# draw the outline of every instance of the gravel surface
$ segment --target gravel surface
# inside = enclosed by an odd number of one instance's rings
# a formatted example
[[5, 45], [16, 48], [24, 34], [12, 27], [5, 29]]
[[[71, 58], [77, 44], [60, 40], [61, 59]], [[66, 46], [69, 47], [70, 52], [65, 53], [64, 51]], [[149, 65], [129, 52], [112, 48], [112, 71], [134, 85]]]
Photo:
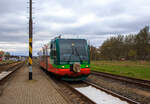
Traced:
[[150, 103], [150, 90], [148, 89], [143, 89], [139, 87], [134, 85], [128, 84], [124, 82], [119, 81], [104, 77], [94, 75], [90, 75], [88, 78], [88, 80], [89, 80], [99, 85], [100, 86], [110, 90], [124, 96], [134, 100], [141, 103], [142, 104], [150, 104], [149, 101]]

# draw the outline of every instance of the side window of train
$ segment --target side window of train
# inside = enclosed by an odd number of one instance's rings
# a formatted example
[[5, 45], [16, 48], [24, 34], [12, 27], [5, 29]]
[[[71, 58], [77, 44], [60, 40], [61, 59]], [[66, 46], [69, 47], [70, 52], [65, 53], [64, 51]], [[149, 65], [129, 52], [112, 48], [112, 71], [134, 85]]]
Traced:
[[42, 55], [42, 59], [44, 62], [44, 53], [45, 55], [44, 50], [43, 48], [42, 53], [43, 53]]
[[51, 42], [50, 49], [50, 56], [52, 59], [52, 48], [53, 46]]
[[54, 43], [53, 52], [54, 59], [56, 59], [56, 43]]
[[52, 47], [52, 42], [50, 45], [50, 49], [52, 49], [53, 45]]
[[56, 41], [54, 44], [53, 56], [54, 54], [54, 64], [57, 64], [57, 54], [56, 50], [57, 52], [56, 47]]
[[50, 54], [51, 58], [55, 60], [56, 58], [56, 46], [55, 42], [52, 42], [50, 48], [51, 52], [50, 50]]
[[50, 48], [50, 57], [53, 58], [53, 43], [51, 43]]

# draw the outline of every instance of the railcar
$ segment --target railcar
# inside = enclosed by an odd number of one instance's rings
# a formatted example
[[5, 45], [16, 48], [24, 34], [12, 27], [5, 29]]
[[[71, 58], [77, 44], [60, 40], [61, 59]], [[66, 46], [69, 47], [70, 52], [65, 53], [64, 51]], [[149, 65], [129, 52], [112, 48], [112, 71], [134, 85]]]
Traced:
[[70, 39], [56, 38], [52, 40], [47, 44], [43, 47], [39, 53], [40, 61], [40, 66], [46, 70], [52, 73], [57, 76], [58, 76], [63, 80], [71, 81], [84, 80], [87, 78], [90, 73], [90, 53], [88, 45], [86, 40], [84, 39]]

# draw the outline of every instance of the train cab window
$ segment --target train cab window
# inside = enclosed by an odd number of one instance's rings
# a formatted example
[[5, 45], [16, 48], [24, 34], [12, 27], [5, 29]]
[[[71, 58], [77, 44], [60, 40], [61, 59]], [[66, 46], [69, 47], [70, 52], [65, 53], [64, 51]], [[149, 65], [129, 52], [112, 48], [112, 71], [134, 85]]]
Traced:
[[56, 44], [54, 42], [53, 53], [54, 59], [56, 59]]
[[51, 44], [51, 48], [50, 46], [51, 50], [50, 52], [51, 58], [55, 60], [56, 58], [56, 46], [55, 42], [52, 42]]
[[82, 39], [72, 39], [68, 40], [63, 39], [59, 40], [60, 56], [60, 61], [67, 62], [75, 61], [77, 62], [82, 61], [80, 62], [84, 61], [88, 61], [88, 48], [86, 40]]
[[50, 48], [51, 50], [53, 46], [51, 42]]
[[51, 50], [50, 53], [51, 58], [53, 59], [53, 43], [51, 43], [50, 50]]

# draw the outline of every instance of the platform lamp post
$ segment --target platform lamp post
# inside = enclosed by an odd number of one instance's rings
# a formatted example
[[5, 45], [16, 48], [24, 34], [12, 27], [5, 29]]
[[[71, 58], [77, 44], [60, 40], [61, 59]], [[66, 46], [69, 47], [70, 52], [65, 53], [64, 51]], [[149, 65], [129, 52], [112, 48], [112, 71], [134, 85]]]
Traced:
[[32, 21], [32, 0], [29, 0], [29, 80], [32, 80], [32, 39], [33, 35], [32, 32], [33, 34], [33, 29], [32, 24], [33, 26]]

